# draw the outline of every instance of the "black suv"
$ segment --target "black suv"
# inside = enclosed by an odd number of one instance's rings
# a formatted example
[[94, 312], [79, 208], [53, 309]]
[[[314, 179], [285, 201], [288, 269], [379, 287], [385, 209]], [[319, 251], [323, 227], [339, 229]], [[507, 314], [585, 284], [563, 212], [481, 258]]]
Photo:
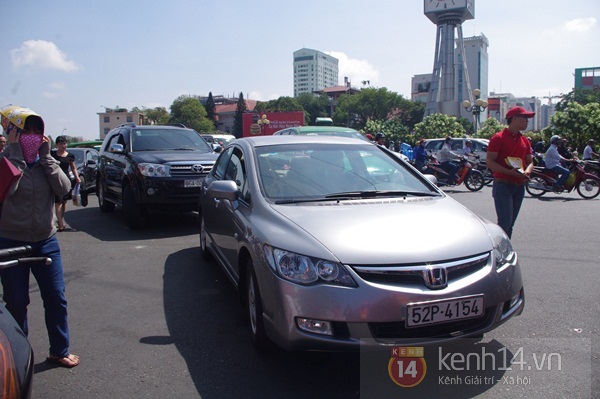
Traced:
[[130, 123], [119, 126], [108, 133], [102, 144], [98, 166], [97, 193], [101, 212], [112, 212], [116, 204], [122, 206], [127, 225], [134, 230], [144, 227], [148, 219], [148, 212], [155, 210], [176, 210], [191, 211], [196, 210], [202, 181], [214, 165], [217, 155], [195, 130], [182, 127], [149, 125], [140, 127]]

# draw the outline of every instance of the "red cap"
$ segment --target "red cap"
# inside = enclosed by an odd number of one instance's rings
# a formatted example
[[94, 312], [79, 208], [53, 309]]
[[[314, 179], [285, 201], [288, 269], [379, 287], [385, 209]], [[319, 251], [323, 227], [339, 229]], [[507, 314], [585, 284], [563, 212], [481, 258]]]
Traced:
[[526, 118], [531, 118], [535, 116], [535, 112], [530, 112], [520, 106], [515, 106], [517, 107], [513, 107], [507, 112], [506, 117], [506, 119], [513, 118], [511, 117], [518, 116], [522, 116]]

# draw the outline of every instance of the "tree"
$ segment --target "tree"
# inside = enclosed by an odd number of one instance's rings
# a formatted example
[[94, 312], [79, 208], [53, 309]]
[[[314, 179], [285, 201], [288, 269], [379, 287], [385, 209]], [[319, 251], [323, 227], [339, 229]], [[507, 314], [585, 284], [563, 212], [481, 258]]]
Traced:
[[207, 113], [204, 107], [198, 98], [182, 95], [175, 100], [171, 106], [171, 116], [169, 123], [174, 124], [179, 123], [202, 133], [214, 131], [214, 126], [211, 121], [207, 119]]
[[169, 124], [170, 115], [165, 107], [156, 107], [152, 109], [147, 109], [143, 111], [147, 121], [148, 121], [152, 124], [160, 125]]
[[237, 103], [236, 111], [234, 119], [233, 134], [237, 139], [243, 137], [243, 114], [246, 112], [247, 108], [242, 92], [240, 92], [239, 97]]
[[596, 102], [591, 102], [584, 105], [577, 102], [569, 102], [564, 110], [555, 113], [551, 119], [553, 127], [544, 129], [543, 133], [548, 143], [551, 135], [558, 135], [568, 139], [570, 146], [575, 150], [582, 152], [586, 145], [589, 139], [600, 140], [600, 103]]
[[402, 110], [409, 109], [413, 106], [411, 101], [396, 93], [389, 91], [385, 88], [369, 88], [361, 90], [359, 94], [347, 94], [340, 96], [333, 118], [336, 124], [345, 124], [358, 130], [363, 129], [368, 121], [385, 121], [395, 112], [400, 112]]
[[314, 124], [317, 117], [325, 117], [330, 116], [328, 110], [329, 104], [329, 100], [328, 96], [324, 93], [318, 96], [311, 93], [301, 93], [296, 99], [303, 109], [305, 113], [305, 124], [308, 125]]
[[488, 118], [482, 123], [480, 128], [475, 136], [475, 137], [480, 138], [490, 139], [494, 134], [503, 130], [506, 126], [494, 118]]
[[414, 136], [419, 138], [442, 138], [447, 136], [456, 137], [463, 137], [466, 132], [464, 127], [458, 122], [456, 117], [439, 113], [435, 113], [424, 118], [422, 122], [415, 124]]
[[213, 97], [212, 92], [209, 92], [208, 98], [206, 102], [205, 107], [207, 114], [207, 119], [209, 119], [213, 124], [215, 128], [217, 127], [216, 110], [216, 106]]
[[271, 100], [266, 102], [260, 102], [255, 105], [254, 111], [261, 113], [262, 112], [279, 112], [300, 111], [304, 111], [302, 105], [294, 98], [286, 96], [282, 96], [275, 100]]
[[591, 103], [600, 103], [600, 90], [580, 89], [575, 89], [567, 94], [558, 102], [555, 108], [557, 112], [565, 111], [569, 103], [574, 102], [584, 105]]

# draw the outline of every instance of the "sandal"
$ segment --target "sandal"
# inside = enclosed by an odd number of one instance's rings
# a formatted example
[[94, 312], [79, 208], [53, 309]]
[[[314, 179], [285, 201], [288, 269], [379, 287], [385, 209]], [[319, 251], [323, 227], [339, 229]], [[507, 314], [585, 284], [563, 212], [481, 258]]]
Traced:
[[68, 355], [64, 357], [60, 357], [52, 355], [47, 356], [47, 361], [53, 363], [54, 363], [62, 367], [71, 368], [77, 366], [79, 363], [79, 358], [77, 355], [69, 354]]

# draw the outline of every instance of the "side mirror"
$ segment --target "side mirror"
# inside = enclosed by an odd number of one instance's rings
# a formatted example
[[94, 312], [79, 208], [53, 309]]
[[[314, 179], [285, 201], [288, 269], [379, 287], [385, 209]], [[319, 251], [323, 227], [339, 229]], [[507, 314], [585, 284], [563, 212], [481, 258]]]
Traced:
[[235, 181], [229, 180], [224, 180], [222, 181], [213, 181], [208, 188], [210, 195], [215, 199], [224, 199], [228, 200], [232, 202], [236, 201], [238, 197], [238, 187]]
[[114, 153], [124, 153], [124, 148], [122, 144], [114, 144], [110, 146], [109, 152]]

